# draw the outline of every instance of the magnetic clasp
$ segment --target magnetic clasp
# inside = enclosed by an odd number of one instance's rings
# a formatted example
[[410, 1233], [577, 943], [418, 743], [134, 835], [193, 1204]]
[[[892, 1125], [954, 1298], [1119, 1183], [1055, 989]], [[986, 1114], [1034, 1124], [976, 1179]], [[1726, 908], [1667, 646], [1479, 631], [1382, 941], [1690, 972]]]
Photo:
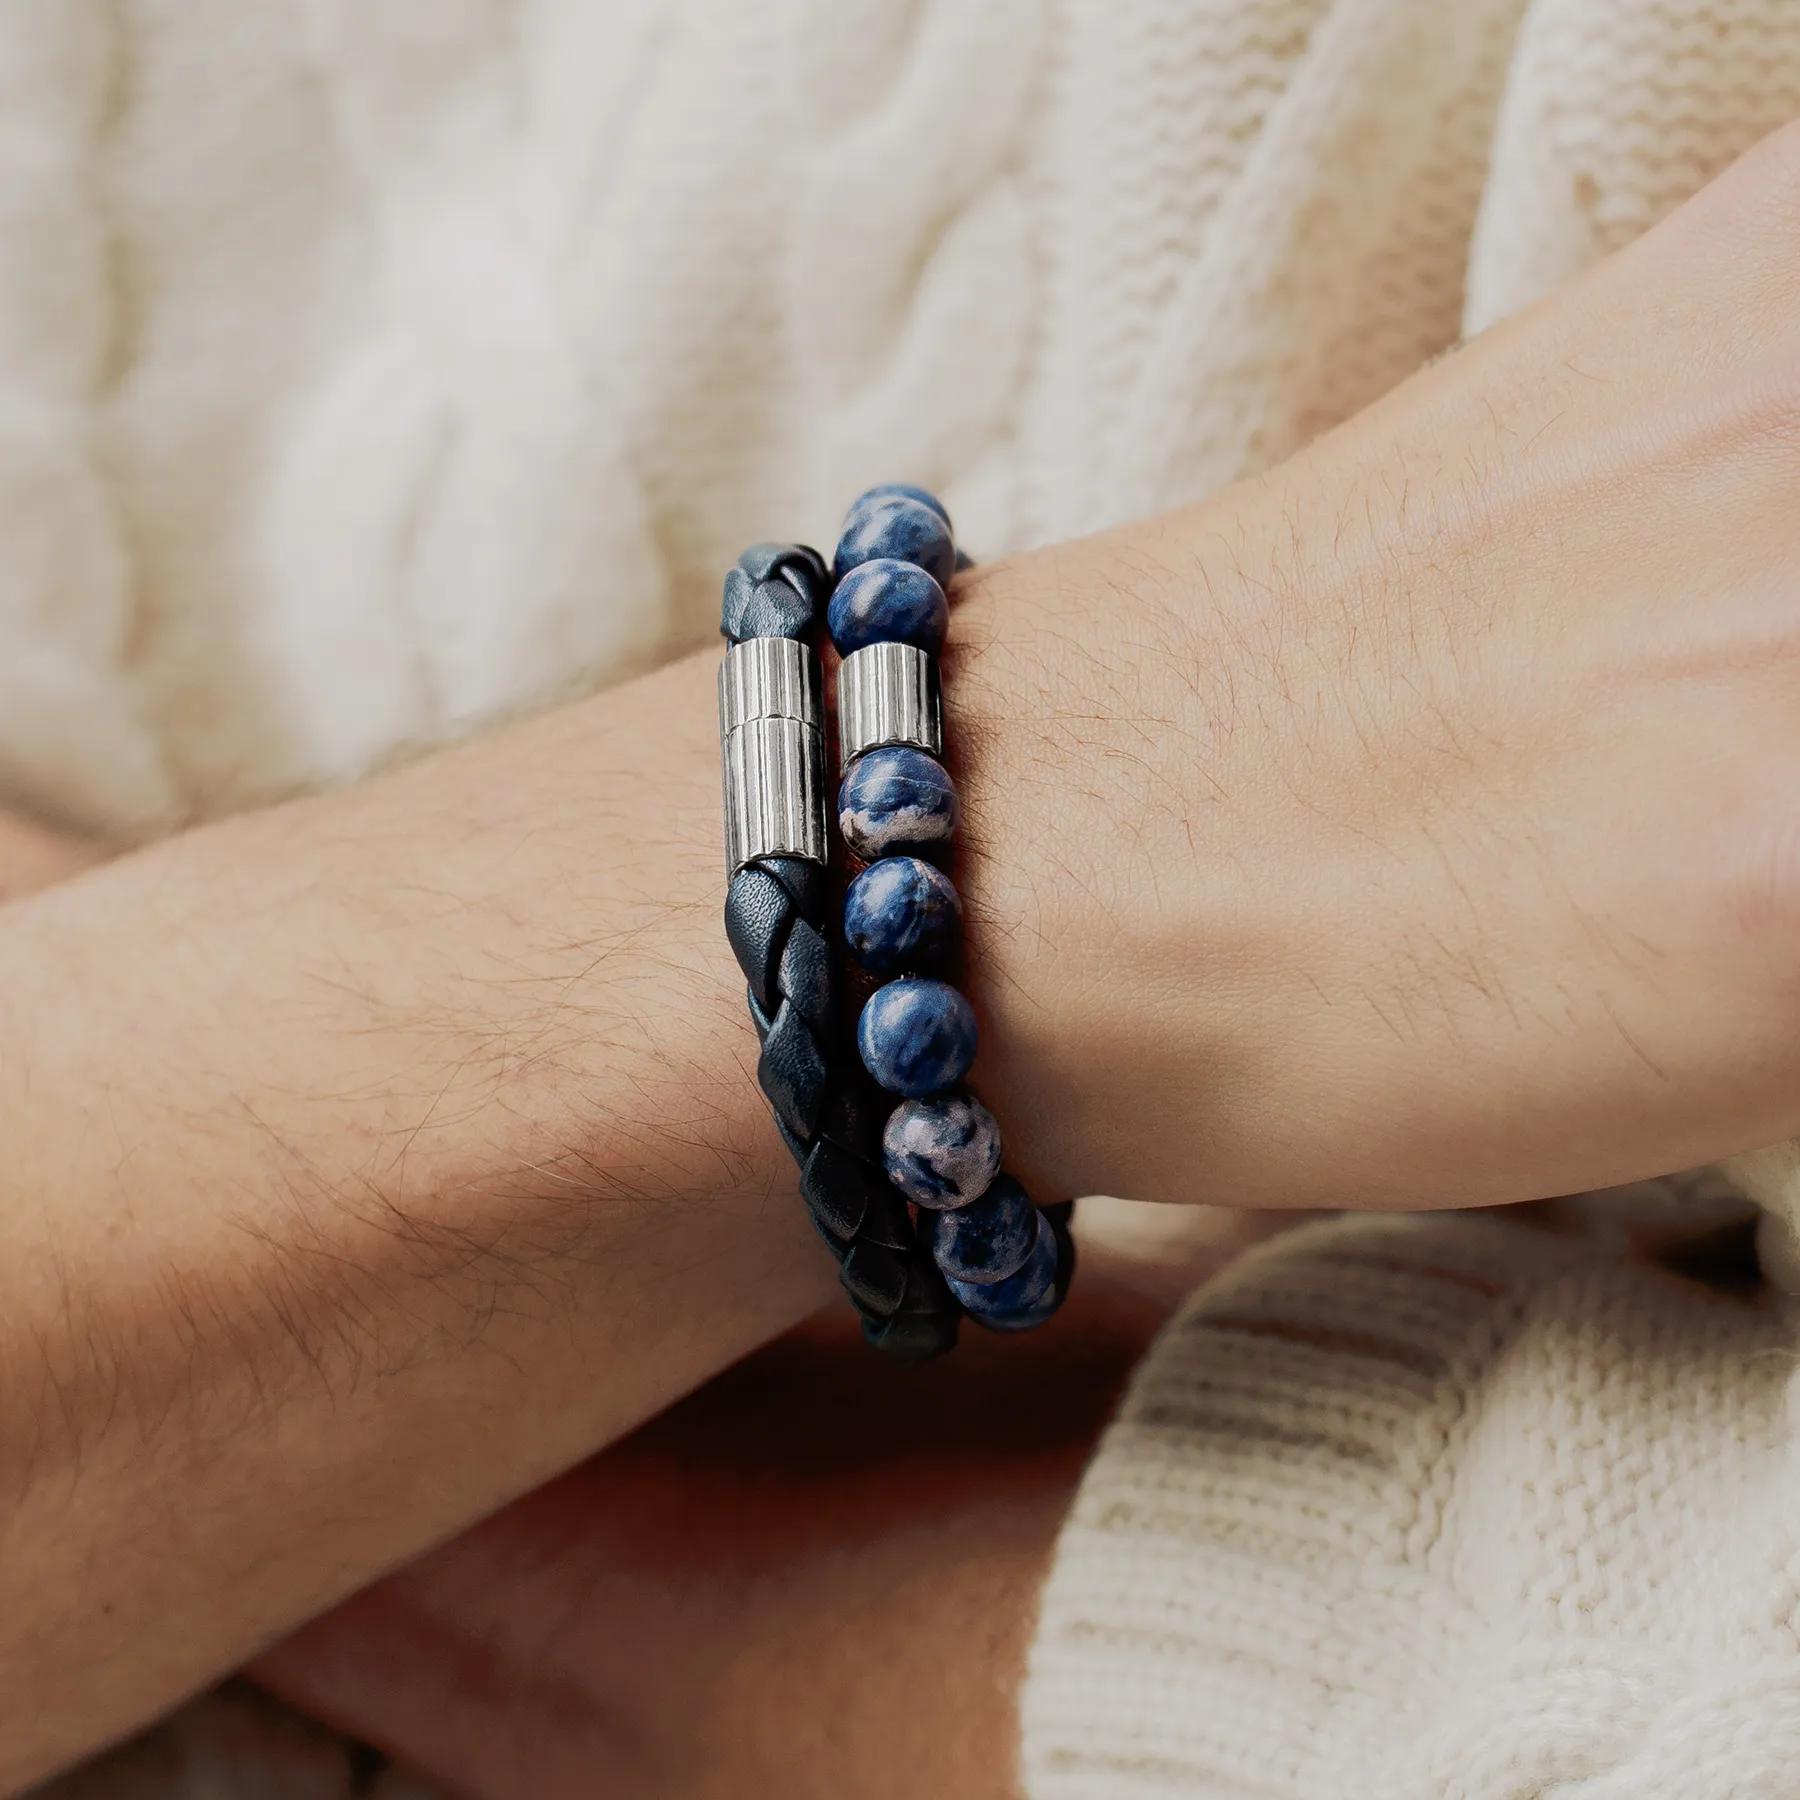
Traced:
[[827, 817], [818, 660], [811, 647], [787, 638], [750, 639], [730, 649], [718, 677], [727, 879], [748, 863], [764, 856], [796, 856], [823, 865], [827, 854]]

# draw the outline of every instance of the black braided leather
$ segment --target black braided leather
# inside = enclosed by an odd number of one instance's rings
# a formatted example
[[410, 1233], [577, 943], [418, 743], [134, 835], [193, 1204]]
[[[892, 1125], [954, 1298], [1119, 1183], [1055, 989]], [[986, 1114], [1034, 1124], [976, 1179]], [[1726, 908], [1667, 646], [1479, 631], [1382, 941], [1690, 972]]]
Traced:
[[[730, 882], [725, 909], [726, 933], [748, 984], [749, 1009], [762, 1046], [757, 1076], [785, 1141], [801, 1170], [800, 1190], [815, 1226], [839, 1261], [841, 1282], [858, 1310], [868, 1342], [903, 1361], [919, 1362], [954, 1347], [961, 1311], [915, 1229], [911, 1209], [883, 1170], [879, 1139], [892, 1101], [867, 1076], [840, 1014], [836, 954], [826, 921], [830, 897], [826, 871], [798, 857], [764, 857], [745, 865]], [[751, 636], [806, 637], [823, 615], [832, 582], [820, 556], [805, 545], [760, 544], [747, 551], [725, 581], [722, 633], [734, 643]]]

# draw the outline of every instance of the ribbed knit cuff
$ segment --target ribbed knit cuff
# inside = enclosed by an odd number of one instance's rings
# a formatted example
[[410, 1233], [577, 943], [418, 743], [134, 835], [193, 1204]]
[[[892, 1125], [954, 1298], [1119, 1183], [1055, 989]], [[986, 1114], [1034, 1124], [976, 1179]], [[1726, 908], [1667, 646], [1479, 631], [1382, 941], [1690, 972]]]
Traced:
[[1425, 1722], [1427, 1671], [1456, 1667], [1465, 1622], [1437, 1563], [1450, 1475], [1473, 1389], [1548, 1271], [1580, 1251], [1530, 1228], [1468, 1217], [1341, 1220], [1293, 1234], [1245, 1258], [1191, 1302], [1155, 1344], [1094, 1461], [1066, 1528], [1046, 1594], [1023, 1702], [1023, 1769], [1031, 1800], [1139, 1800], [1196, 1793], [1275, 1797], [1346, 1791], [1330, 1766], [1352, 1748], [1402, 1740]]

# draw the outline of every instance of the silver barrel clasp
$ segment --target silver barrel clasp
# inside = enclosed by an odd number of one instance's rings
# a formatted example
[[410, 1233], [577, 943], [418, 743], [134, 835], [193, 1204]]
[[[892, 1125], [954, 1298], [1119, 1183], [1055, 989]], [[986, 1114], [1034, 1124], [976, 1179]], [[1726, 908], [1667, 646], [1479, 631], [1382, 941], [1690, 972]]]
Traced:
[[770, 855], [796, 856], [823, 865], [828, 857], [820, 664], [811, 646], [789, 638], [763, 637], [744, 640], [727, 651], [718, 682], [727, 870], [728, 881], [748, 862]]

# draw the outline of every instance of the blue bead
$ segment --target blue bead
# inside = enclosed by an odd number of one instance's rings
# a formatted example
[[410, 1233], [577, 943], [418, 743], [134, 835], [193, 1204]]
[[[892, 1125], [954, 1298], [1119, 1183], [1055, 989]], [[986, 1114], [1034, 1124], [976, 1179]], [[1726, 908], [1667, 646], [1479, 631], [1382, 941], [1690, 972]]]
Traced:
[[978, 1283], [952, 1278], [947, 1281], [954, 1298], [980, 1322], [999, 1329], [1025, 1329], [1040, 1323], [1055, 1311], [1055, 1289], [1059, 1252], [1055, 1233], [1044, 1214], [1036, 1212], [1036, 1240], [1025, 1263], [1014, 1273], [999, 1282]]
[[842, 782], [838, 799], [840, 829], [847, 847], [860, 858], [870, 862], [890, 854], [912, 851], [949, 843], [959, 823], [959, 806], [953, 783], [941, 765], [924, 752], [907, 746], [886, 746], [869, 751], [857, 760]]
[[886, 641], [909, 643], [934, 656], [940, 652], [948, 632], [949, 608], [941, 585], [925, 570], [912, 563], [889, 558], [880, 558], [859, 564], [844, 577], [829, 603], [828, 624], [832, 640], [841, 655], [847, 656], [874, 643]]
[[835, 555], [835, 574], [840, 581], [856, 566], [881, 558], [890, 558], [919, 565], [944, 587], [956, 570], [955, 544], [949, 527], [940, 513], [906, 495], [889, 494], [860, 505], [848, 515]]
[[1035, 1251], [1040, 1215], [1017, 1180], [1002, 1173], [979, 1201], [955, 1210], [933, 1212], [923, 1221], [934, 1258], [948, 1279], [988, 1286], [1018, 1272]]
[[895, 496], [910, 499], [931, 509], [953, 530], [952, 521], [944, 504], [930, 491], [918, 485], [901, 482], [882, 483], [867, 490], [852, 503], [848, 513], [853, 514], [878, 501]]
[[935, 1211], [971, 1205], [989, 1191], [999, 1170], [1002, 1146], [998, 1125], [984, 1105], [964, 1094], [904, 1101], [888, 1118], [882, 1141], [884, 1164], [889, 1180], [912, 1202]]
[[908, 976], [879, 988], [865, 1003], [857, 1027], [857, 1041], [862, 1060], [877, 1083], [886, 1090], [916, 1099], [954, 1087], [966, 1076], [976, 1057], [977, 1029], [973, 1009], [964, 996], [941, 980]]
[[884, 977], [940, 961], [957, 948], [962, 918], [961, 902], [952, 882], [937, 868], [912, 856], [891, 856], [872, 863], [849, 885], [844, 908], [845, 941], [853, 956], [872, 973]]

